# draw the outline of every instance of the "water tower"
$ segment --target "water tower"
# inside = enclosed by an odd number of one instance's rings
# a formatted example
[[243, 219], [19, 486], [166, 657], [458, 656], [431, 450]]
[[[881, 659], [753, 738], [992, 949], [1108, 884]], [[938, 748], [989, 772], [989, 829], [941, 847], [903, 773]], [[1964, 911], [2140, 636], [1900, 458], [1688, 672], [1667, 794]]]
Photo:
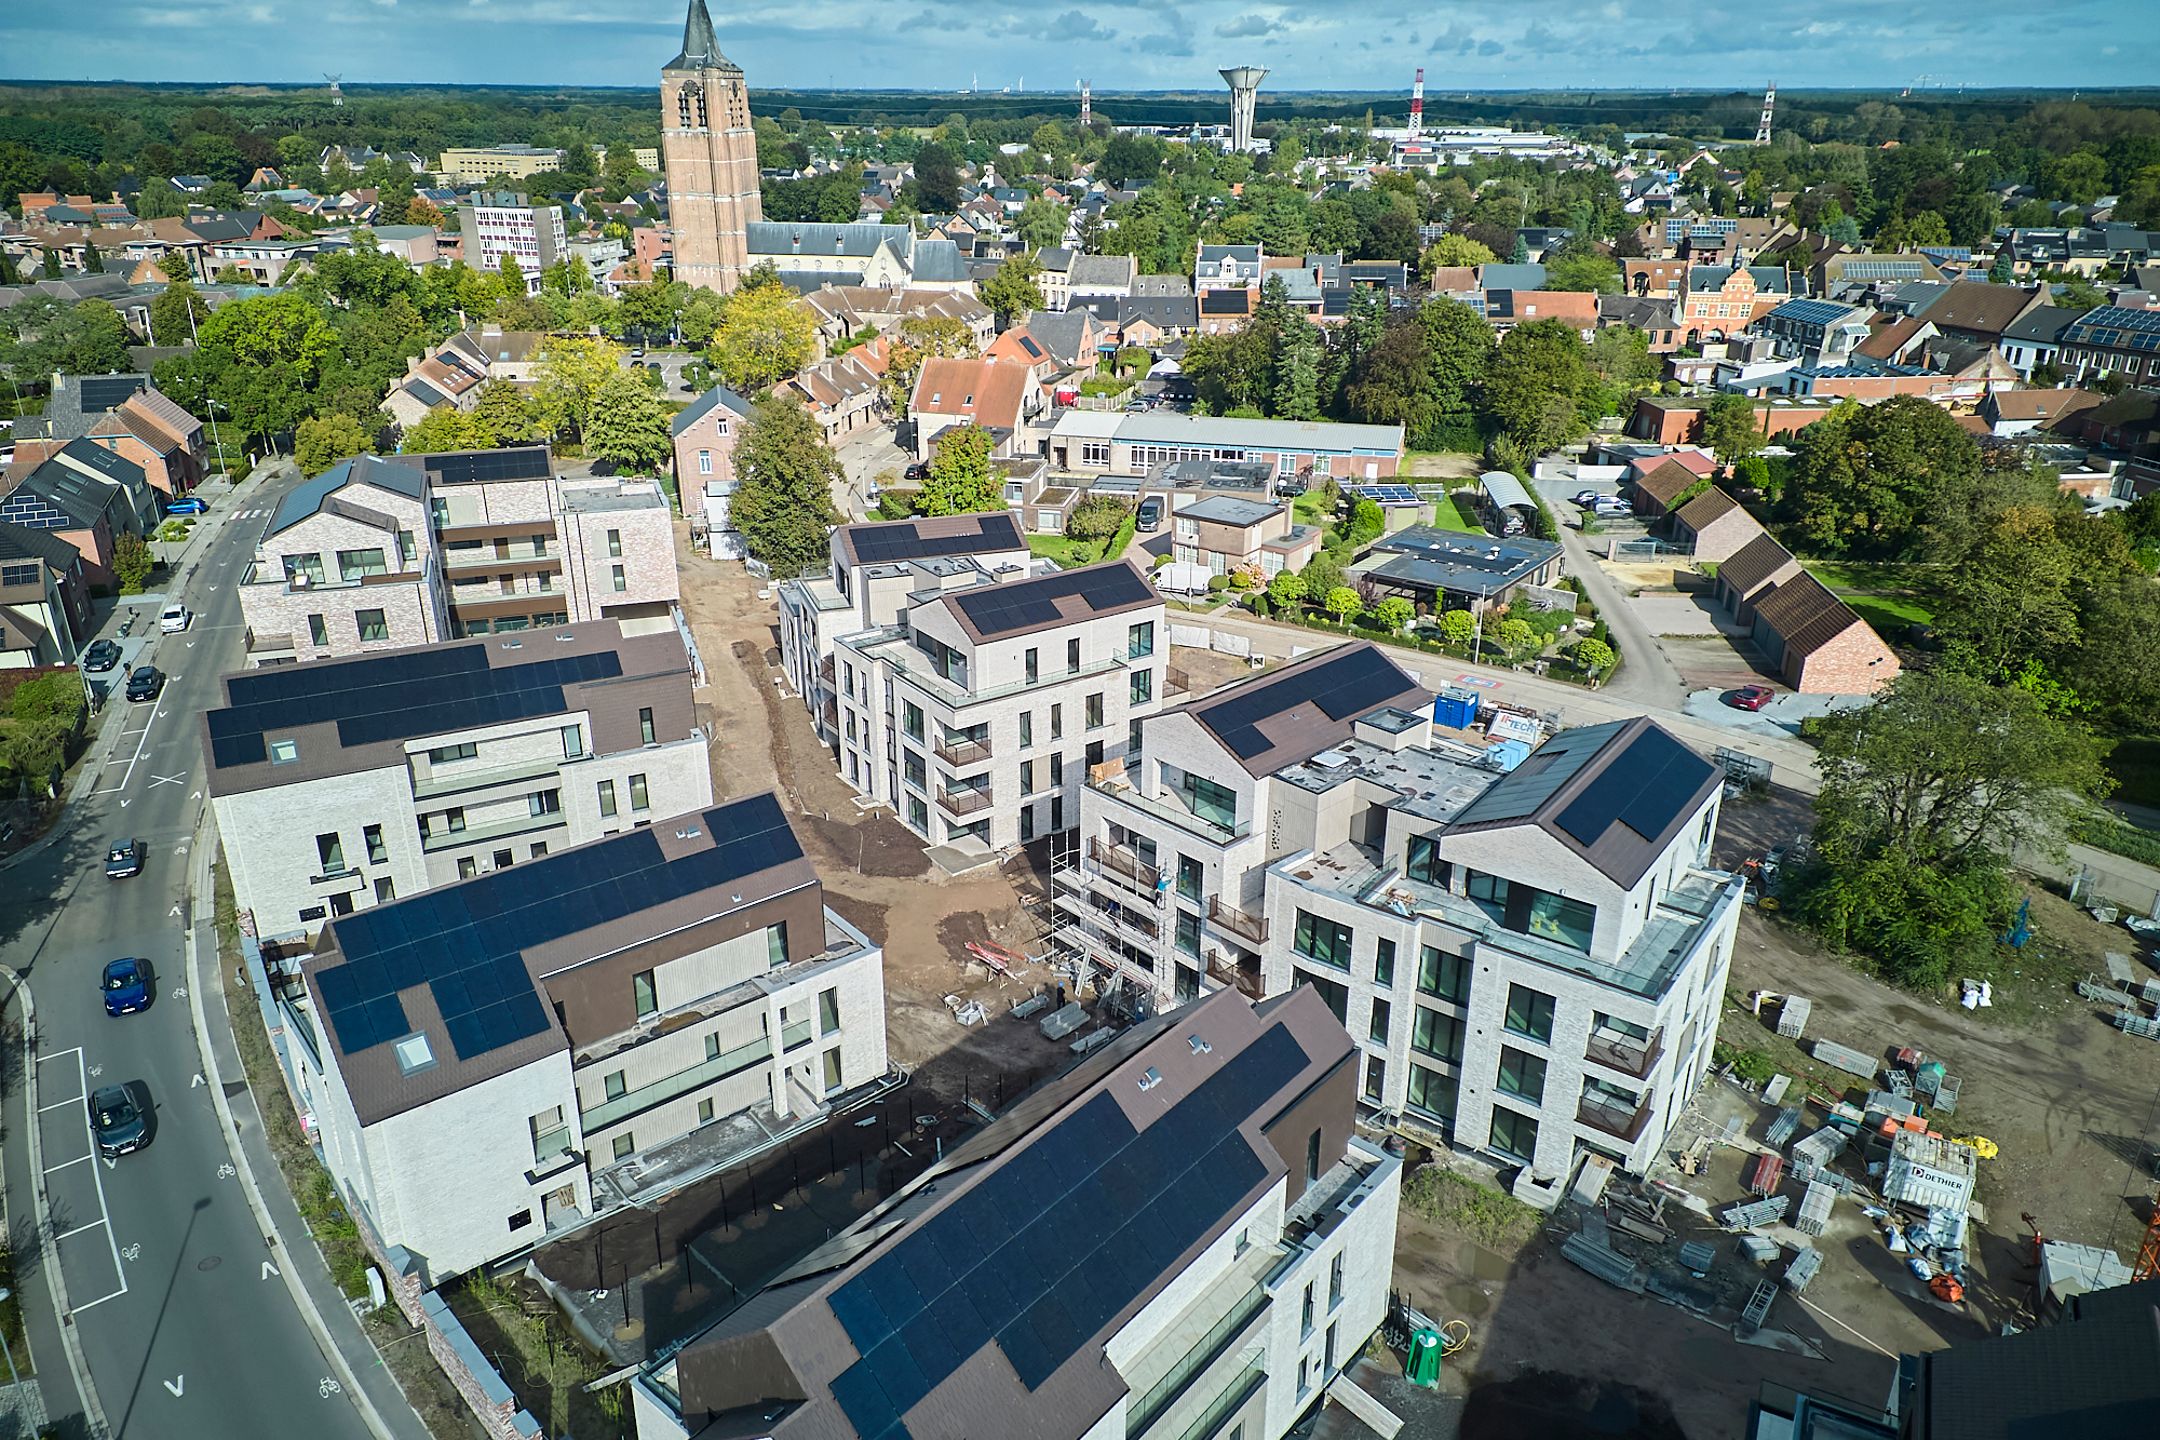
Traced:
[[1231, 88], [1231, 150], [1246, 151], [1251, 150], [1257, 92], [1261, 82], [1269, 72], [1265, 67], [1242, 66], [1223, 69], [1219, 72]]

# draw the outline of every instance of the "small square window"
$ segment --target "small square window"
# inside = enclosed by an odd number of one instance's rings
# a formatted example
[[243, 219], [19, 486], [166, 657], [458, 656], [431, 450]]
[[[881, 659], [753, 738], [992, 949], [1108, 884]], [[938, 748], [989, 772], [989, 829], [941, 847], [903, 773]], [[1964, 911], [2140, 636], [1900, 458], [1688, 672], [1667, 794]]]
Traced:
[[298, 758], [298, 750], [297, 741], [292, 739], [273, 739], [268, 744], [269, 757], [272, 764], [283, 764], [296, 762]]
[[528, 1227], [533, 1223], [531, 1211], [527, 1209], [515, 1213], [508, 1217], [508, 1228], [513, 1231]]
[[409, 1075], [431, 1067], [435, 1062], [427, 1037], [423, 1034], [415, 1033], [396, 1042], [394, 1046], [395, 1056], [402, 1072]]
[[614, 1138], [611, 1148], [612, 1158], [619, 1161], [626, 1158], [634, 1152], [635, 1147], [634, 1136], [628, 1133]]

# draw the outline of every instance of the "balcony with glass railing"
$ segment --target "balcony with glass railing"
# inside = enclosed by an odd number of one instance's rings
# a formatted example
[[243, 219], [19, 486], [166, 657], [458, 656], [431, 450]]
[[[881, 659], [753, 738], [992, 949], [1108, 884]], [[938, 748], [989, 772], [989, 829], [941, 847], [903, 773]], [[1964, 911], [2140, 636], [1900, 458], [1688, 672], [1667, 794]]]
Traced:
[[600, 1129], [771, 1058], [773, 1051], [771, 1037], [762, 1035], [755, 1040], [638, 1087], [580, 1112], [581, 1129], [589, 1136]]

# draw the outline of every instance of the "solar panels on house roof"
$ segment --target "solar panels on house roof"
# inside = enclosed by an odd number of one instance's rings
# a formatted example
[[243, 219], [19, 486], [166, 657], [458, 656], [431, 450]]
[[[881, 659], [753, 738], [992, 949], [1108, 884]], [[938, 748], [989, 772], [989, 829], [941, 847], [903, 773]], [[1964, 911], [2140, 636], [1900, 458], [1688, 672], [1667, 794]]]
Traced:
[[1157, 599], [1149, 583], [1127, 564], [1111, 564], [1064, 572], [1039, 579], [981, 586], [955, 593], [949, 598], [978, 634], [986, 639], [1061, 622], [1075, 608], [1065, 602], [1077, 601], [1092, 613]]
[[1310, 702], [1332, 721], [1351, 719], [1410, 689], [1402, 672], [1377, 649], [1357, 646], [1308, 666], [1286, 670], [1277, 678], [1249, 684], [1197, 713], [1235, 755], [1245, 760], [1269, 750], [1273, 743], [1258, 727], [1262, 722]]
[[1662, 729], [1652, 725], [1640, 731], [1618, 756], [1614, 757], [1557, 816], [1557, 826], [1586, 847], [1596, 844], [1614, 824], [1621, 824], [1645, 840], [1655, 840], [1689, 804], [1714, 768]]
[[348, 1055], [397, 1039], [415, 1030], [399, 993], [427, 984], [459, 1060], [469, 1060], [548, 1029], [548, 1007], [522, 956], [531, 948], [624, 920], [631, 915], [801, 857], [800, 845], [770, 793], [705, 812], [701, 818], [713, 844], [668, 858], [653, 831], [642, 829], [339, 918], [334, 932], [344, 963], [321, 970], [316, 978], [329, 1022]]
[[1382, 484], [1359, 484], [1348, 487], [1356, 496], [1373, 500], [1382, 505], [1411, 505], [1422, 503], [1414, 488], [1406, 484]]
[[972, 554], [987, 550], [1025, 548], [1015, 521], [1008, 512], [964, 517], [977, 523], [972, 526], [928, 525], [917, 520], [846, 527], [846, 542], [852, 549], [857, 562], [864, 565], [895, 563], [939, 556]]
[[901, 1417], [993, 1342], [1025, 1386], [1033, 1392], [1140, 1298], [1268, 1175], [1268, 1167], [1237, 1128], [1257, 1095], [1272, 1093], [1310, 1061], [1288, 1028], [1278, 1022], [1141, 1131], [1109, 1094], [1099, 1093], [908, 1233], [829, 1296], [828, 1305], [860, 1357], [830, 1383], [832, 1395], [862, 1440], [901, 1440], [910, 1433]]
[[526, 446], [499, 450], [437, 454], [417, 457], [435, 482], [449, 484], [548, 478], [552, 472], [547, 449], [542, 446]]
[[557, 713], [566, 707], [564, 686], [622, 675], [621, 658], [611, 650], [493, 665], [485, 643], [365, 656], [344, 661], [243, 672], [227, 679], [228, 705], [207, 715], [213, 768], [260, 763], [267, 758], [267, 734], [335, 722], [341, 747], [415, 738]]
[[115, 409], [132, 395], [146, 388], [148, 383], [145, 377], [138, 375], [83, 377], [78, 380], [81, 411], [85, 414], [94, 414]]

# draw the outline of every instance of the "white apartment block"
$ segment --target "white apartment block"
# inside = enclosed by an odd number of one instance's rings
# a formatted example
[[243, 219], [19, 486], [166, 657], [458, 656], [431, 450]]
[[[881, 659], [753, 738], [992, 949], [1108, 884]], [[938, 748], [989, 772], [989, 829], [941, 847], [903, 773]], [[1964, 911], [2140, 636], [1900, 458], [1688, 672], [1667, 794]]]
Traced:
[[251, 666], [347, 656], [453, 638], [612, 618], [631, 633], [674, 626], [680, 591], [675, 562], [671, 506], [654, 480], [556, 475], [545, 446], [385, 458], [365, 456], [341, 463], [289, 492], [272, 512], [240, 590]]
[[1019, 526], [1008, 512], [841, 525], [831, 533], [828, 569], [783, 581], [778, 587], [783, 667], [789, 682], [809, 710], [821, 739], [833, 746], [839, 741], [837, 645], [840, 637], [897, 626], [913, 592], [944, 587], [945, 577], [959, 569], [990, 579], [1032, 574], [1035, 562]]
[[1740, 879], [1710, 868], [1723, 773], [1646, 719], [1562, 731], [1510, 773], [1496, 773], [1481, 751], [1432, 736], [1428, 698], [1385, 656], [1355, 645], [1324, 653], [1145, 722], [1142, 772], [1089, 785], [1079, 844], [1057, 870], [1058, 937], [1067, 950], [1174, 1003], [1228, 982], [1271, 996], [1310, 983], [1360, 1042], [1362, 1104], [1397, 1129], [1521, 1166], [1530, 1198], [1554, 1193], [1590, 1154], [1634, 1174], [1648, 1167], [1699, 1083], [1712, 1047], [1744, 889]]
[[541, 273], [566, 257], [568, 232], [560, 205], [533, 202], [523, 193], [477, 193], [470, 202], [457, 207], [465, 262], [473, 269], [495, 274], [505, 258], [509, 259], [524, 273], [529, 290], [537, 290]]
[[645, 1367], [631, 1386], [639, 1440], [742, 1434], [778, 1440], [853, 1440], [900, 1435], [1024, 1435], [1040, 1440], [1278, 1440], [1349, 1383], [1342, 1375], [1386, 1315], [1399, 1196], [1400, 1160], [1356, 1135], [1355, 1049], [1315, 992], [1255, 1004], [1228, 992], [1144, 1024], [1038, 1091], [731, 1314]]
[[202, 717], [211, 801], [236, 898], [263, 936], [320, 929], [324, 921], [702, 807], [712, 800], [707, 738], [696, 726], [688, 652], [674, 630], [628, 635], [617, 622], [598, 622], [225, 676], [223, 705]]
[[638, 1186], [640, 1158], [746, 1112], [769, 1134], [814, 1121], [849, 1091], [880, 1080], [887, 1071], [881, 950], [824, 906], [821, 884], [770, 793], [691, 813], [333, 921], [303, 966], [304, 992], [283, 1001], [303, 1106], [332, 1173], [379, 1258], [428, 1285], [520, 1252], [619, 1204]]
[[1142, 717], [1158, 708], [1166, 681], [1168, 636], [1161, 597], [1134, 565], [1119, 562], [1000, 582], [961, 562], [920, 562], [930, 578], [892, 625], [838, 639], [839, 773], [859, 794], [894, 809], [904, 824], [933, 847], [955, 846], [963, 856], [981, 856], [1078, 825], [1082, 784], [1090, 768], [1125, 759]]

